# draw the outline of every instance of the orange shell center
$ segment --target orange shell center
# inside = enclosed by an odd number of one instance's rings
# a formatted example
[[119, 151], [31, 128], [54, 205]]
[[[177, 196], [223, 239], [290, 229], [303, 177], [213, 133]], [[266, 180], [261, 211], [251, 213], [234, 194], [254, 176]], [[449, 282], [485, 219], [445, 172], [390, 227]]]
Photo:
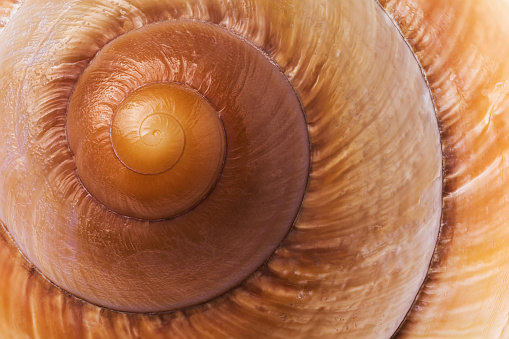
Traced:
[[[213, 107], [198, 93], [181, 85], [170, 83], [149, 84], [130, 93], [119, 106], [113, 118], [111, 133], [112, 146], [118, 159], [128, 168], [141, 174], [158, 174], [169, 170], [177, 164], [185, 151], [187, 130], [192, 135], [211, 134], [199, 126], [207, 126], [216, 131], [220, 131], [222, 126], [218, 116]], [[198, 152], [212, 154], [206, 160], [212, 160], [201, 164], [208, 172], [206, 176], [210, 181], [215, 181], [221, 169], [221, 159], [224, 154], [224, 139], [220, 133], [212, 133], [213, 137], [207, 145], [199, 144]], [[200, 125], [186, 123], [192, 116], [201, 120], [205, 120], [206, 124]], [[201, 197], [207, 193], [202, 191]]]

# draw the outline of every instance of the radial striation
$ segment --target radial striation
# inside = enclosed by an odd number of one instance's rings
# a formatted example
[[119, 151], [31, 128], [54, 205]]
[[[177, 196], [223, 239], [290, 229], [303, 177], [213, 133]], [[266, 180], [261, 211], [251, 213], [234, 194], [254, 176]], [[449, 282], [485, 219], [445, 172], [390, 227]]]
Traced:
[[509, 229], [507, 223], [509, 213], [507, 176], [509, 145], [507, 137], [509, 133], [509, 66], [507, 57], [509, 53], [509, 3], [504, 0], [435, 1], [421, 0], [389, 1], [381, 1], [398, 24], [417, 55], [427, 75], [437, 107], [445, 153], [444, 202], [443, 231], [430, 275], [417, 304], [401, 332], [401, 338], [509, 338], [508, 324], [509, 294], [507, 282], [509, 263], [507, 244], [509, 240]]

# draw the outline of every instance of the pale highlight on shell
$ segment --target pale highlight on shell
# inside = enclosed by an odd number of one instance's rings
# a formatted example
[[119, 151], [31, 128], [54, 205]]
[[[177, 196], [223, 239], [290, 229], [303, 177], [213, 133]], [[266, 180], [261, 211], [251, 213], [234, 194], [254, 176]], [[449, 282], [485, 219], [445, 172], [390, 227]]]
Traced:
[[366, 0], [232, 0], [160, 0], [100, 1], [72, 0], [57, 4], [48, 0], [0, 1], [0, 223], [0, 336], [7, 338], [270, 338], [509, 337], [506, 329], [509, 297], [504, 278], [507, 272], [506, 179], [507, 52], [509, 5], [505, 0], [488, 1]]

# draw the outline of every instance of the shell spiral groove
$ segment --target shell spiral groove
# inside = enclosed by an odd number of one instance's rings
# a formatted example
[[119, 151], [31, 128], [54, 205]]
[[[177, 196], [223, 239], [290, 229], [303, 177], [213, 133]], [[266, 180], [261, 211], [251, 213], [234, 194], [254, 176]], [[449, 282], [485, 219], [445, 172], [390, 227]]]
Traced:
[[[50, 0], [9, 0], [0, 3], [0, 220], [0, 325], [0, 335], [9, 338], [185, 338], [198, 337], [349, 338], [507, 336], [503, 314], [494, 314], [509, 305], [509, 295], [495, 274], [509, 271], [504, 244], [509, 235], [505, 228], [505, 153], [509, 148], [505, 137], [509, 71], [504, 60], [505, 47], [495, 51], [485, 46], [498, 38], [475, 33], [460, 35], [465, 22], [487, 33], [504, 26], [509, 4], [503, 0], [456, 3], [421, 0], [275, 0], [98, 0], [70, 0], [58, 5]], [[474, 240], [469, 232], [491, 233]]]

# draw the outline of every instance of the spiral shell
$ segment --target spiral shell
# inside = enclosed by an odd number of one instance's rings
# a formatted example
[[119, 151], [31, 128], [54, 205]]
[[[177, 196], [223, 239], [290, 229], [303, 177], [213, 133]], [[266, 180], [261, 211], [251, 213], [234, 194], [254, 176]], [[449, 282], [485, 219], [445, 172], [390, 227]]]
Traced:
[[[1, 3], [5, 25], [0, 37], [0, 220], [4, 226], [0, 233], [0, 319], [2, 337], [85, 338], [265, 337], [286, 338], [365, 337], [504, 337], [506, 296], [499, 277], [505, 273], [505, 123], [506, 87], [505, 48], [485, 48], [499, 37], [476, 34], [504, 28], [506, 2], [431, 2], [422, 0], [270, 1], [154, 0], [108, 1], [71, 0], [60, 5], [48, 0]], [[465, 35], [459, 33], [463, 23], [476, 23]]]

